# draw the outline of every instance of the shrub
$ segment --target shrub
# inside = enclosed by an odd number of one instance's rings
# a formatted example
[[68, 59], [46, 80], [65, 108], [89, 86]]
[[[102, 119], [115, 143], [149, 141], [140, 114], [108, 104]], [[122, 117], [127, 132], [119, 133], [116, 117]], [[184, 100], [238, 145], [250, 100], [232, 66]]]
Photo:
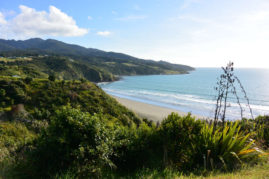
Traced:
[[4, 161], [5, 159], [13, 157], [17, 149], [33, 139], [35, 137], [34, 133], [28, 130], [26, 126], [22, 123], [14, 122], [1, 122], [0, 125], [0, 163]]
[[136, 126], [128, 127], [121, 127], [121, 130], [117, 132], [117, 138], [116, 136], [117, 145], [115, 149], [114, 149], [117, 156], [113, 157], [113, 160], [119, 171], [126, 173], [135, 171], [136, 169], [147, 168], [155, 168], [160, 166], [162, 161], [162, 155], [160, 145], [161, 147], [161, 141], [158, 135], [157, 136], [157, 131], [155, 127], [150, 127], [145, 123], [143, 121], [137, 129]]
[[164, 165], [173, 166], [182, 171], [188, 171], [198, 169], [221, 169], [231, 170], [241, 166], [245, 163], [254, 163], [258, 160], [260, 156], [266, 154], [258, 148], [251, 137], [254, 133], [253, 132], [243, 131], [239, 125], [239, 122], [229, 122], [225, 123], [224, 127], [220, 126], [214, 130], [214, 126], [205, 122], [201, 122], [200, 120], [196, 120], [189, 115], [182, 117], [172, 112], [162, 123], [160, 127], [160, 136], [163, 140], [163, 149]]
[[267, 147], [269, 147], [269, 116], [260, 116], [255, 119], [255, 130], [257, 134], [257, 139], [262, 141], [261, 142]]
[[100, 115], [96, 115], [92, 116], [87, 113], [84, 113], [76, 109], [64, 108], [61, 110], [57, 111], [55, 117], [51, 118], [51, 123], [48, 127], [37, 140], [36, 149], [33, 150], [29, 156], [30, 158], [29, 162], [32, 169], [36, 173], [32, 173], [33, 177], [41, 177], [52, 175], [59, 172], [63, 172], [69, 170], [73, 171], [81, 177], [85, 177], [89, 175], [99, 175], [103, 167], [114, 167], [114, 165], [110, 159], [110, 157], [113, 153], [114, 133], [104, 121]]
[[224, 128], [220, 128], [214, 131], [213, 126], [208, 124], [204, 125], [203, 129], [201, 134], [204, 145], [204, 149], [200, 150], [201, 154], [204, 158], [204, 167], [210, 169], [220, 168], [229, 169], [234, 169], [241, 166], [243, 162], [250, 163], [254, 163], [259, 156], [263, 152], [255, 146], [254, 141], [250, 137], [252, 133], [240, 130], [239, 122], [231, 122], [228, 126], [226, 122]]
[[242, 131], [252, 132], [253, 135], [250, 137], [253, 137], [257, 142], [260, 146], [266, 149], [269, 147], [269, 116], [259, 116], [254, 119], [246, 119], [244, 118], [243, 120], [239, 121], [239, 125], [240, 125]]
[[51, 81], [55, 81], [56, 79], [55, 75], [54, 74], [50, 74], [52, 75], [49, 75], [48, 79]]
[[172, 165], [181, 170], [187, 170], [193, 168], [197, 162], [196, 153], [201, 144], [200, 137], [201, 132], [203, 124], [200, 120], [196, 120], [189, 114], [186, 116], [182, 117], [177, 114], [171, 113], [161, 124], [160, 131], [160, 135], [163, 140], [164, 160], [165, 165]]
[[33, 141], [36, 136], [33, 132], [29, 131], [26, 126], [22, 123], [16, 122], [0, 122], [0, 177], [6, 178], [5, 175], [7, 175], [9, 170], [11, 169], [13, 164], [17, 162], [16, 161], [19, 157], [18, 155], [20, 154], [21, 150], [25, 146], [29, 143]]
[[28, 84], [33, 81], [33, 78], [30, 77], [26, 77], [24, 80], [26, 84]]

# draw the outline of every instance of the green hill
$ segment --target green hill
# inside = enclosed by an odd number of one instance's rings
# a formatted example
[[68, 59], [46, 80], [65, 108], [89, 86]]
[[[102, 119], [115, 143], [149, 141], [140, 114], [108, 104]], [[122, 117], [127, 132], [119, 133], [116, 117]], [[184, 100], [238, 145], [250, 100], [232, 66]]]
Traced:
[[71, 80], [76, 79], [85, 79], [89, 80], [93, 82], [108, 81], [113, 81], [117, 79], [113, 74], [106, 70], [99, 67], [93, 66], [83, 62], [77, 61], [67, 57], [51, 56], [45, 56], [43, 57], [19, 58], [4, 58], [0, 59], [0, 76], [15, 76], [25, 78], [25, 77], [38, 78], [48, 78], [49, 75], [55, 75], [57, 79]]
[[[117, 75], [140, 75], [163, 74], [182, 74], [187, 73], [192, 70], [194, 70], [194, 68], [185, 65], [173, 64], [167, 62], [161, 61], [146, 60], [133, 57], [125, 54], [112, 52], [107, 52], [91, 48], [85, 48], [77, 45], [73, 45], [50, 39], [46, 40], [38, 39], [31, 39], [23, 41], [7, 40], [0, 40], [0, 56], [5, 57], [32, 57], [33, 61], [23, 62], [23, 65], [28, 66], [35, 65], [35, 70], [45, 72], [48, 76], [48, 73], [60, 73], [60, 78], [78, 79], [78, 76], [83, 77], [89, 80], [98, 82], [101, 81], [110, 81], [115, 80]], [[43, 60], [52, 62], [50, 63], [61, 63], [58, 59], [62, 60], [64, 58], [67, 60], [62, 64], [64, 65], [68, 64], [76, 74], [70, 78], [69, 73], [66, 77], [62, 77], [65, 72], [61, 71], [60, 72], [47, 63], [45, 68]], [[41, 69], [36, 68], [37, 67], [41, 66]], [[40, 56], [44, 56], [41, 60]], [[87, 73], [88, 70], [92, 72]], [[10, 62], [8, 65], [12, 65]], [[82, 72], [77, 72], [82, 70]]]
[[[98, 86], [90, 82], [72, 81], [51, 81], [44, 79], [27, 80], [12, 78], [0, 78], [0, 85], [1, 86], [0, 93], [0, 112], [6, 111], [7, 113], [1, 118], [9, 118], [14, 119], [14, 115], [21, 112], [27, 116], [26, 119], [48, 120], [56, 111], [63, 106], [70, 106], [92, 114], [99, 113], [105, 114], [110, 120], [118, 120], [125, 125], [130, 125], [133, 123], [140, 124], [140, 119], [136, 115], [123, 106], [117, 103], [115, 99], [112, 98], [101, 90]], [[18, 116], [20, 118], [24, 119], [24, 116]]]

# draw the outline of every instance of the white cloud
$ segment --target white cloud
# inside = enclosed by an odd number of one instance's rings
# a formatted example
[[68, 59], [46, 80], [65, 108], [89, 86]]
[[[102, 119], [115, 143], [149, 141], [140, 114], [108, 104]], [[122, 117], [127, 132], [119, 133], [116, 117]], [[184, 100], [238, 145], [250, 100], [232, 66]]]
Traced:
[[142, 20], [147, 18], [147, 16], [143, 15], [129, 15], [129, 16], [117, 18], [114, 20], [123, 21], [129, 21], [138, 20]]
[[109, 31], [101, 31], [97, 32], [97, 35], [106, 37], [112, 34], [111, 33], [110, 31]]
[[19, 6], [21, 12], [12, 19], [8, 20], [5, 24], [5, 28], [0, 29], [1, 36], [7, 36], [22, 39], [31, 37], [54, 36], [81, 36], [86, 34], [89, 30], [82, 28], [78, 27], [75, 20], [71, 17], [66, 14], [59, 9], [53, 6], [49, 6], [49, 12], [43, 11], [36, 11], [35, 9], [22, 5]]
[[93, 18], [90, 16], [88, 16], [88, 20], [92, 20]]
[[0, 12], [0, 26], [2, 24], [6, 24], [7, 23], [3, 14]]

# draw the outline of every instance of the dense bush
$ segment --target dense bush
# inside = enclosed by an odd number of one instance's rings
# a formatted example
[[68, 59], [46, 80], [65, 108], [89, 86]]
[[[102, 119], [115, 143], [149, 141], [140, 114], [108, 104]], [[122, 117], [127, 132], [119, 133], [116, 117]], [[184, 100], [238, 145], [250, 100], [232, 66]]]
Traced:
[[118, 133], [116, 140], [119, 141], [118, 144], [114, 150], [117, 156], [113, 157], [113, 160], [119, 171], [125, 173], [132, 172], [138, 169], [143, 168], [159, 168], [162, 164], [162, 147], [161, 149], [162, 142], [157, 132], [157, 128], [153, 125], [154, 126], [149, 126], [143, 122], [138, 128], [134, 127], [130, 128], [122, 128]]
[[[256, 142], [264, 148], [268, 147], [269, 125], [268, 116], [259, 117], [254, 120], [245, 119], [238, 122], [227, 122], [225, 126], [220, 125], [214, 130], [208, 122], [197, 120], [189, 115], [182, 117], [174, 113], [168, 116], [158, 127], [152, 122], [145, 120], [140, 120], [136, 115], [117, 103], [114, 99], [104, 93], [98, 86], [85, 80], [77, 81], [50, 81], [46, 79], [33, 79], [29, 80], [12, 78], [7, 77], [0, 80], [0, 102], [1, 119], [6, 116], [9, 121], [15, 120], [25, 127], [21, 130], [20, 126], [13, 128], [15, 138], [2, 132], [3, 136], [9, 136], [0, 138], [4, 142], [0, 143], [1, 151], [0, 155], [14, 163], [15, 169], [15, 176], [38, 177], [44, 176], [49, 177], [59, 174], [70, 172], [77, 176], [84, 177], [88, 175], [101, 177], [108, 172], [127, 174], [144, 168], [160, 170], [164, 167], [171, 167], [176, 170], [182, 172], [204, 169], [235, 169], [246, 163], [252, 163], [257, 161], [258, 157], [265, 155], [256, 147]], [[22, 106], [24, 117], [15, 118], [16, 106]], [[21, 131], [26, 131], [24, 139], [16, 135], [16, 130]], [[32, 140], [35, 132], [40, 136], [32, 143]], [[3, 128], [3, 132], [8, 132], [10, 128]], [[12, 122], [6, 122], [14, 126], [18, 125]], [[21, 156], [17, 157], [19, 152]]]
[[269, 147], [269, 116], [260, 116], [255, 119], [255, 130], [257, 133], [257, 140], [262, 140], [260, 141], [268, 147]]
[[251, 139], [252, 133], [242, 131], [240, 127], [238, 122], [232, 122], [228, 124], [226, 122], [224, 128], [220, 127], [214, 131], [212, 126], [205, 124], [201, 134], [203, 143], [203, 147], [201, 155], [203, 154], [204, 158], [204, 164], [206, 168], [211, 169], [215, 169], [222, 168], [226, 170], [229, 169], [231, 170], [241, 166], [244, 162], [248, 163], [252, 163], [256, 162], [260, 154], [263, 154], [263, 152], [257, 148], [255, 144], [253, 139]]
[[269, 145], [269, 116], [259, 116], [254, 119], [245, 119], [245, 118], [239, 121], [238, 121], [242, 131], [252, 133], [252, 138], [254, 138], [259, 146], [265, 148], [263, 149], [268, 149]]
[[110, 120], [105, 115], [99, 114], [92, 115], [70, 107], [64, 107], [57, 111], [50, 119], [50, 123], [34, 142], [29, 143], [23, 155], [15, 166], [15, 177], [35, 178], [60, 176], [85, 177], [127, 176], [131, 174], [145, 169], [161, 171], [167, 167], [182, 173], [195, 171], [220, 169], [227, 170], [234, 170], [246, 164], [252, 164], [258, 161], [259, 157], [267, 155], [254, 145], [254, 141], [250, 138], [254, 136], [254, 132], [242, 131], [240, 122], [232, 122], [226, 123], [224, 127], [220, 126], [213, 132], [213, 126], [204, 121], [196, 120], [189, 115], [182, 117], [174, 113], [170, 115], [157, 127], [152, 123], [142, 122], [138, 127], [134, 124], [130, 126], [124, 126], [118, 119]]
[[74, 108], [80, 109], [84, 112], [88, 112], [92, 114], [97, 113], [103, 113], [110, 119], [117, 119], [125, 125], [132, 125], [133, 122], [138, 125], [142, 122], [135, 114], [120, 104], [114, 99], [108, 95], [97, 86], [89, 81], [85, 82], [77, 81], [54, 81], [35, 79], [27, 84], [22, 79], [2, 78], [0, 82], [1, 91], [0, 89], [0, 112], [6, 109], [11, 110], [12, 106], [22, 103], [27, 111], [34, 119], [43, 120], [48, 120], [51, 115], [52, 117], [56, 110], [66, 105], [70, 105]]
[[113, 154], [113, 148], [115, 141], [115, 132], [113, 128], [107, 124], [105, 119], [98, 115], [91, 116], [89, 113], [83, 113], [79, 110], [67, 108], [63, 108], [62, 110], [57, 111], [56, 115], [51, 119], [51, 123], [49, 126], [36, 141], [35, 147], [29, 155], [27, 165], [31, 166], [33, 173], [28, 173], [29, 177], [47, 177], [61, 171], [63, 172], [69, 170], [73, 171], [81, 177], [91, 176], [95, 176], [99, 175], [102, 169], [107, 167], [112, 169], [114, 165], [110, 159]]
[[27, 129], [27, 128], [23, 123], [15, 122], [0, 122], [0, 179], [2, 176], [3, 178], [6, 173], [6, 171], [10, 169], [12, 164], [16, 162], [16, 158], [17, 159], [21, 157], [19, 156], [22, 151], [23, 147], [34, 140], [36, 136], [34, 133]]
[[229, 122], [225, 124], [224, 129], [222, 126], [218, 126], [217, 130], [213, 131], [213, 126], [205, 122], [201, 122], [200, 120], [196, 120], [189, 115], [184, 117], [179, 116], [173, 113], [162, 122], [160, 129], [160, 133], [164, 143], [164, 161], [166, 164], [174, 166], [180, 170], [192, 170], [201, 168], [210, 169], [226, 169], [224, 170], [234, 169], [241, 166], [244, 162], [249, 163], [253, 163], [257, 161], [259, 157], [265, 154], [255, 144], [253, 138], [252, 140], [253, 133], [241, 130], [238, 122]]
[[8, 122], [1, 122], [0, 125], [0, 162], [4, 161], [6, 159], [10, 158], [15, 154], [16, 150], [25, 144], [29, 141], [33, 140], [33, 139], [35, 136], [33, 132], [29, 131], [25, 125], [21, 123], [13, 122], [12, 123]]
[[171, 165], [171, 164], [181, 170], [193, 168], [197, 163], [197, 159], [199, 162], [199, 158], [196, 158], [198, 150], [201, 144], [200, 137], [201, 132], [203, 125], [200, 120], [195, 120], [190, 114], [186, 116], [182, 117], [175, 113], [171, 113], [161, 124], [160, 131], [160, 135], [163, 140], [164, 158], [164, 162]]

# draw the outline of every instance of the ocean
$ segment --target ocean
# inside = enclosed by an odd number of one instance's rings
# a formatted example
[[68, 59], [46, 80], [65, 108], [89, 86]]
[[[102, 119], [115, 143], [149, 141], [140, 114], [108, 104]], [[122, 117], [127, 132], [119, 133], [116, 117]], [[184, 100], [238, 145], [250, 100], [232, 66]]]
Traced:
[[[216, 105], [216, 99], [217, 91], [213, 88], [217, 86], [217, 81], [222, 73], [222, 69], [218, 68], [198, 68], [194, 71], [190, 72], [190, 74], [176, 75], [160, 75], [138, 76], [125, 76], [119, 81], [108, 83], [100, 83], [99, 85], [103, 90], [109, 94], [123, 98], [169, 108], [179, 110], [185, 112], [191, 112], [192, 114], [201, 115], [206, 117], [213, 118]], [[239, 68], [235, 70], [235, 74], [240, 80], [247, 94], [254, 117], [261, 115], [269, 115], [269, 69], [247, 69]], [[232, 120], [241, 119], [240, 110], [235, 97], [236, 96], [230, 95], [228, 99], [227, 118], [225, 119]], [[247, 118], [251, 118], [247, 103], [241, 90], [237, 85], [237, 91], [240, 98], [240, 101], [244, 109], [243, 116]]]

